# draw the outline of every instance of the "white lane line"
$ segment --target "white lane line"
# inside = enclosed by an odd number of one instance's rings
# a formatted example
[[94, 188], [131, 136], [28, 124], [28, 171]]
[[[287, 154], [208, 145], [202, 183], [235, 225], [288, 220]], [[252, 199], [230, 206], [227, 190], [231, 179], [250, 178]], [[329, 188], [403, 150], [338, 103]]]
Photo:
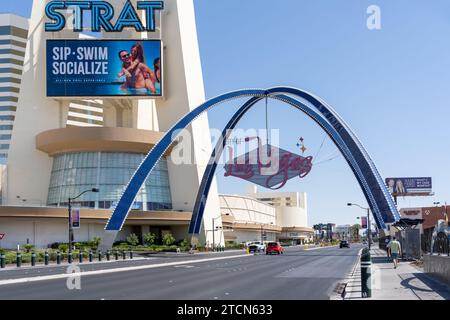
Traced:
[[78, 273], [62, 274], [24, 278], [17, 279], [3, 280], [0, 281], [0, 286], [4, 285], [24, 283], [51, 280], [77, 277], [95, 275], [99, 275], [113, 273], [142, 270], [171, 266], [183, 265], [188, 264], [195, 264], [204, 262], [237, 258], [250, 257], [250, 255], [235, 255], [233, 256], [219, 257], [203, 259], [166, 263], [150, 265], [139, 266], [120, 268], [101, 270], [81, 272]]
[[334, 245], [336, 246], [331, 246], [319, 247], [304, 249], [306, 251], [316, 250], [320, 249], [329, 248], [337, 247], [340, 245]]
[[194, 268], [196, 266], [192, 266], [186, 265], [187, 266], [182, 265], [180, 266], [175, 266], [175, 268], [186, 268], [186, 269], [190, 268]]

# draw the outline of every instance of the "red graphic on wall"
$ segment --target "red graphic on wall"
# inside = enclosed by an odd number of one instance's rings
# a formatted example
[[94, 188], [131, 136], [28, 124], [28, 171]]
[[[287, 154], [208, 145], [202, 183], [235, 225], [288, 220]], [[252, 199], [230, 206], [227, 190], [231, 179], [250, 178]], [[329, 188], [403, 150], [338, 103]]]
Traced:
[[263, 146], [259, 137], [248, 137], [244, 140], [247, 143], [253, 140], [258, 140], [258, 148], [235, 158], [233, 147], [228, 147], [230, 161], [225, 164], [225, 177], [233, 176], [259, 185], [269, 189], [275, 190], [283, 188], [288, 180], [297, 176], [303, 178], [308, 175], [312, 168], [313, 156], [304, 157], [268, 144]]

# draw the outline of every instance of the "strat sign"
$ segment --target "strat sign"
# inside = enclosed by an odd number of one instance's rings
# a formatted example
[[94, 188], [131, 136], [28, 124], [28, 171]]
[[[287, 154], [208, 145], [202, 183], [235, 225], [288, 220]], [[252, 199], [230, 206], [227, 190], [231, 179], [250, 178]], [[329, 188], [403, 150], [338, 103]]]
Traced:
[[[164, 9], [164, 5], [163, 1], [138, 1], [135, 9], [130, 0], [128, 0], [124, 5], [114, 25], [112, 21], [115, 15], [114, 7], [109, 3], [105, 1], [52, 1], [47, 4], [45, 12], [47, 16], [52, 22], [45, 24], [45, 32], [56, 32], [62, 30], [66, 25], [66, 19], [62, 12], [66, 12], [71, 9], [73, 13], [73, 32], [82, 32], [84, 28], [83, 25], [83, 13], [90, 10], [91, 22], [90, 29], [94, 32], [99, 32], [103, 30], [106, 32], [120, 32], [125, 28], [133, 28], [138, 32], [142, 32], [146, 31], [151, 32], [155, 31], [155, 11]], [[139, 17], [137, 10], [145, 12], [146, 20], [144, 24]]]
[[[276, 190], [281, 188], [286, 184], [288, 180], [297, 176], [303, 178], [308, 175], [312, 168], [312, 162], [313, 156], [303, 157], [285, 150], [269, 145], [262, 146], [261, 142], [259, 137], [252, 137], [244, 139], [247, 142], [254, 139], [258, 139], [258, 148], [233, 159], [233, 149], [228, 147], [230, 161], [225, 166], [225, 177], [234, 176], [246, 180], [272, 190]], [[269, 155], [265, 154], [268, 149]]]

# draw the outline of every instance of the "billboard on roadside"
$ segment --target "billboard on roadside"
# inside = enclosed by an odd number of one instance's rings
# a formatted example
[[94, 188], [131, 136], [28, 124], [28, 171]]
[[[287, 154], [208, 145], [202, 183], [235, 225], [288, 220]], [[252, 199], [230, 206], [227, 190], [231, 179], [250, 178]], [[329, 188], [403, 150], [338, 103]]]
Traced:
[[162, 96], [162, 45], [160, 40], [47, 40], [47, 97], [108, 97], [115, 96], [138, 97], [153, 97]]
[[432, 177], [414, 177], [412, 178], [390, 178], [384, 179], [390, 193], [397, 196], [420, 195], [428, 195], [432, 193]]

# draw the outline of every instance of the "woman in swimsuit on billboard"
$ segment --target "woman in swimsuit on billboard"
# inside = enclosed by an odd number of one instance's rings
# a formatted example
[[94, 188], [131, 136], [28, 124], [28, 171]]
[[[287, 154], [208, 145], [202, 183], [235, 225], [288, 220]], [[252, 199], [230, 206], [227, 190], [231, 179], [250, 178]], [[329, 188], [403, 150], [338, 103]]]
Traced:
[[[155, 85], [156, 78], [155, 74], [145, 63], [144, 52], [143, 48], [141, 44], [137, 43], [138, 44], [133, 45], [131, 49], [131, 64], [127, 67], [123, 66], [122, 71], [119, 75], [119, 77], [124, 75], [127, 77], [131, 77], [138, 72], [142, 72], [145, 82], [145, 87], [149, 90], [154, 94], [156, 93]], [[139, 68], [139, 71], [135, 70]]]

